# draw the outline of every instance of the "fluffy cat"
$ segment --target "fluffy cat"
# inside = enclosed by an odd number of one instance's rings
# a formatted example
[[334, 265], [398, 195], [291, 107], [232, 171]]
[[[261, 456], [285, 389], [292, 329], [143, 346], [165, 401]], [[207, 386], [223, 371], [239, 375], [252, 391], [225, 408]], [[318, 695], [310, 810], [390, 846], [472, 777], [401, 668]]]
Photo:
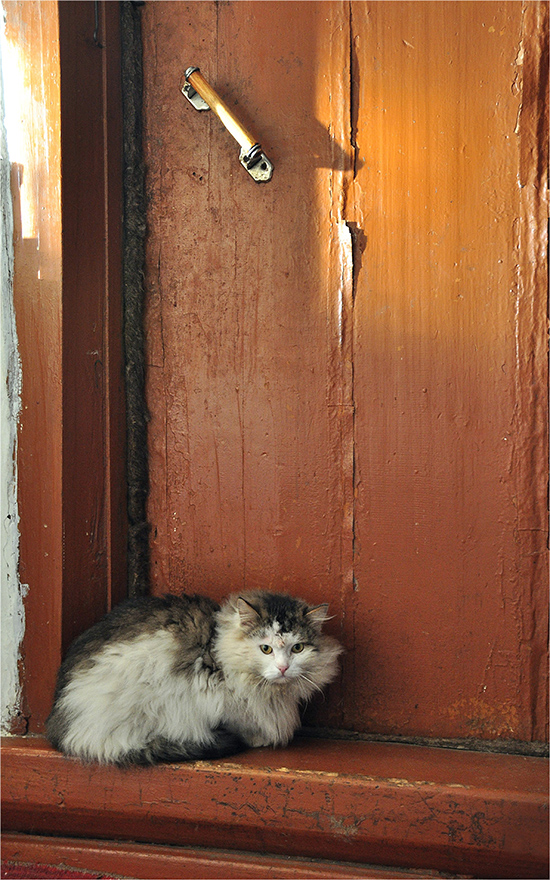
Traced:
[[299, 705], [336, 677], [341, 645], [320, 630], [327, 617], [328, 605], [310, 606], [301, 599], [265, 591], [253, 591], [229, 597], [221, 607], [209, 598], [196, 595], [153, 597], [125, 601], [73, 642], [60, 668], [52, 710], [47, 722], [47, 736], [58, 750], [83, 760], [122, 765], [217, 758], [251, 747], [287, 745], [300, 724]]

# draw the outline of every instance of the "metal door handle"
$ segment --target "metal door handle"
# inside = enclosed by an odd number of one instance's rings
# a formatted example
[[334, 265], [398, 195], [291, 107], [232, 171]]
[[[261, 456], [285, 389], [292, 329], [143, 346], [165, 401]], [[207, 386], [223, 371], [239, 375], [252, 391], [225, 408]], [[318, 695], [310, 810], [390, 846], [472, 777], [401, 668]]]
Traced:
[[185, 82], [181, 90], [184, 95], [197, 110], [212, 110], [241, 147], [239, 158], [241, 163], [256, 182], [265, 182], [271, 179], [273, 171], [273, 165], [263, 151], [260, 145], [238, 120], [229, 108], [204, 78], [197, 67], [189, 67], [185, 72]]

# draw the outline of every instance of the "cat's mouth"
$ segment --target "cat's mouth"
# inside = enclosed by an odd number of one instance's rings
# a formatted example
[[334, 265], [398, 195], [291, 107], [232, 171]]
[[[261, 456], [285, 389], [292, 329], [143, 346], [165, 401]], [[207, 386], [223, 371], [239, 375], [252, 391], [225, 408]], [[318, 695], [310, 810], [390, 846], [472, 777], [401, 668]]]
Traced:
[[292, 675], [289, 675], [284, 672], [281, 672], [275, 677], [269, 679], [270, 682], [279, 685], [285, 685], [292, 681], [293, 677]]

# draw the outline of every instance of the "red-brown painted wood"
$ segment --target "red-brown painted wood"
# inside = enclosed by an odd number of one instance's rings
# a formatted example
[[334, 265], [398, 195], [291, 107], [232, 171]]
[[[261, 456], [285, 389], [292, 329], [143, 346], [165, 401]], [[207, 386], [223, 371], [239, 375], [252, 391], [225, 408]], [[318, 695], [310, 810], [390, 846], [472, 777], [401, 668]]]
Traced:
[[[341, 467], [329, 449], [339, 450], [340, 419], [332, 411], [342, 405], [337, 387], [327, 396], [327, 359], [337, 358], [338, 330], [326, 322], [326, 267], [317, 261], [317, 235], [326, 240], [334, 226], [326, 177], [344, 157], [338, 144], [308, 112], [315, 98], [315, 70], [329, 45], [342, 71], [347, 65], [347, 49], [333, 35], [346, 28], [346, 10], [337, 3], [284, 4], [152, 4], [143, 10], [147, 160], [150, 196], [148, 294], [149, 387], [152, 482], [150, 512], [153, 525], [153, 579], [156, 591], [201, 586], [218, 597], [249, 583], [301, 591], [314, 601], [333, 594], [336, 612], [343, 573], [341, 545], [351, 540], [342, 536], [342, 512], [333, 505], [342, 500]], [[255, 184], [239, 164], [237, 147], [217, 119], [195, 112], [178, 90], [184, 67], [196, 63], [262, 143], [275, 164], [274, 178], [266, 185]], [[323, 212], [310, 211], [313, 191], [323, 200]]]
[[365, 880], [442, 877], [437, 872], [411, 871], [362, 865], [354, 865], [329, 861], [287, 858], [245, 853], [230, 853], [226, 851], [159, 846], [127, 843], [49, 838], [16, 834], [5, 834], [2, 838], [3, 858], [18, 863], [33, 863], [69, 866], [73, 868], [147, 880], [196, 880], [199, 876], [203, 880], [226, 880], [230, 878], [237, 880], [294, 880], [329, 880], [339, 878]]
[[64, 421], [63, 478], [64, 568], [63, 621], [63, 650], [86, 628], [98, 620], [110, 607], [112, 599], [118, 601], [125, 596], [125, 545], [124, 430], [125, 410], [123, 386], [121, 277], [122, 191], [120, 37], [119, 6], [105, 2], [98, 4], [99, 28], [95, 42], [95, 3], [59, 3], [61, 83], [63, 218], [63, 396]]
[[472, 874], [479, 877], [546, 877], [548, 868], [548, 761], [543, 759], [374, 743], [299, 740], [286, 750], [254, 750], [234, 760], [122, 770], [110, 767], [86, 766], [59, 755], [40, 739], [5, 740], [2, 764], [2, 812], [4, 831], [102, 837], [178, 845], [211, 847]]
[[[287, 590], [315, 602], [331, 599], [335, 632], [342, 632], [342, 591], [351, 588], [350, 470], [342, 471], [342, 437], [347, 445], [350, 435], [349, 360], [342, 364], [338, 291], [342, 272], [337, 247], [333, 266], [318, 260], [318, 246], [339, 235], [328, 179], [340, 180], [346, 157], [342, 150], [345, 84], [331, 81], [331, 69], [346, 70], [349, 52], [338, 36], [347, 29], [347, 8], [337, 3], [206, 3], [151, 4], [143, 8], [145, 133], [149, 194], [147, 298], [148, 377], [151, 489], [149, 512], [152, 525], [152, 578], [154, 591], [202, 590], [217, 598], [250, 585]], [[239, 163], [237, 146], [216, 118], [196, 112], [178, 91], [182, 73], [188, 65], [195, 64], [258, 139], [276, 167], [271, 182], [255, 184]], [[312, 111], [321, 69], [325, 89], [333, 93], [334, 113], [332, 136]], [[340, 709], [325, 703], [323, 720], [341, 727]], [[319, 96], [321, 107], [327, 107], [327, 96]], [[327, 46], [333, 60], [326, 66]]]
[[[151, 3], [143, 9], [147, 164], [150, 202], [147, 289], [153, 590], [192, 589], [218, 597], [248, 585], [286, 589], [316, 601], [330, 599], [333, 631], [346, 645], [342, 676], [310, 717], [321, 725], [395, 734], [542, 740], [546, 730], [547, 536], [547, 414], [544, 228], [547, 7], [536, 2]], [[212, 114], [196, 112], [179, 93], [183, 70], [195, 64], [261, 142], [276, 167], [271, 182], [258, 187], [240, 167], [234, 142]]]
[[[544, 209], [546, 136], [536, 135], [533, 126], [545, 125], [547, 5], [511, 3], [358, 3], [352, 3], [359, 76], [356, 95], [358, 167], [348, 200], [363, 238], [354, 309], [356, 496], [356, 588], [347, 608], [355, 628], [347, 724], [354, 724], [359, 704], [364, 725], [380, 732], [545, 740], [547, 727], [548, 554], [546, 545], [547, 399], [545, 320], [546, 282], [532, 267], [544, 265], [546, 230], [540, 216]], [[526, 149], [532, 150], [528, 173], [523, 171]]]

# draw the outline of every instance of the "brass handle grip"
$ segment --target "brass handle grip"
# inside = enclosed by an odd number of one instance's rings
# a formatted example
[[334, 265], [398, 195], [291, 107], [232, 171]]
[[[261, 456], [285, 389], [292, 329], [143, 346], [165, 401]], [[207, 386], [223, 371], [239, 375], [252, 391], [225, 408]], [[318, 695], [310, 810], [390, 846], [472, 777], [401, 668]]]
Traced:
[[241, 147], [240, 161], [256, 182], [265, 182], [271, 178], [273, 170], [273, 165], [263, 152], [261, 147], [250, 133], [239, 121], [232, 111], [205, 79], [197, 67], [189, 67], [185, 72], [185, 82], [181, 90], [184, 95], [197, 110], [204, 110], [211, 109]]

